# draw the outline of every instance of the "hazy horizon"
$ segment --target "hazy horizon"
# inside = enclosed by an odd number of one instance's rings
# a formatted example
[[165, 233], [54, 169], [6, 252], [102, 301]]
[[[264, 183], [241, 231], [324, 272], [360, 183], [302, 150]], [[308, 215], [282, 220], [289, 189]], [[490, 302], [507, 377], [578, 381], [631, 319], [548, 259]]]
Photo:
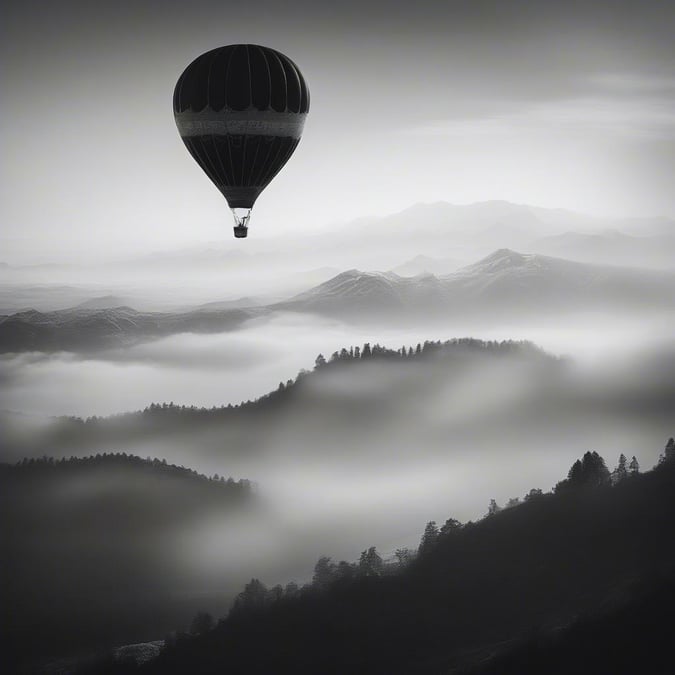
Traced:
[[[73, 0], [52, 4], [28, 0], [7, 7], [1, 43], [3, 164], [0, 196], [0, 464], [15, 492], [2, 490], [25, 552], [14, 554], [16, 593], [8, 612], [27, 660], [81, 654], [133, 640], [156, 640], [188, 623], [197, 608], [221, 613], [252, 575], [269, 584], [308, 580], [319, 555], [352, 560], [373, 545], [386, 557], [400, 546], [417, 547], [426, 521], [482, 519], [491, 498], [510, 505], [534, 488], [551, 489], [583, 453], [599, 452], [612, 471], [622, 453], [651, 469], [674, 431], [675, 391], [675, 4], [606, 0], [561, 3], [448, 0], [317, 3], [310, 0], [178, 3], [140, 0], [102, 4]], [[311, 91], [311, 107], [297, 151], [255, 202], [248, 239], [234, 239], [228, 203], [188, 154], [176, 128], [171, 100], [176, 80], [191, 61], [211, 48], [239, 43], [265, 44], [297, 62]], [[209, 490], [233, 487], [193, 472], [255, 481], [252, 509], [240, 513], [204, 500]], [[554, 606], [544, 620], [562, 626]], [[388, 347], [371, 354], [364, 344]]]
[[[43, 266], [54, 266], [53, 272], [58, 273], [59, 266], [99, 269], [101, 264], [106, 265], [121, 263], [140, 263], [165, 256], [214, 251], [243, 256], [272, 251], [274, 246], [283, 247], [289, 241], [293, 247], [302, 240], [310, 243], [304, 247], [311, 249], [312, 242], [323, 237], [340, 236], [354, 231], [363, 225], [367, 228], [370, 224], [397, 218], [419, 209], [432, 209], [436, 207], [467, 209], [493, 206], [529, 210], [559, 215], [561, 219], [568, 217], [572, 229], [576, 223], [581, 223], [580, 232], [589, 234], [618, 229], [625, 226], [632, 236], [648, 236], [653, 233], [649, 228], [641, 235], [639, 223], [671, 223], [671, 232], [675, 235], [675, 212], [671, 215], [656, 213], [603, 214], [586, 212], [562, 205], [554, 206], [532, 203], [515, 202], [505, 199], [486, 199], [457, 203], [446, 199], [412, 202], [397, 209], [384, 211], [374, 214], [359, 214], [352, 218], [335, 221], [325, 221], [315, 228], [280, 233], [272, 229], [253, 233], [248, 241], [243, 244], [230, 237], [230, 223], [226, 220], [212, 239], [198, 239], [191, 243], [176, 241], [165, 242], [158, 240], [152, 244], [156, 247], [138, 251], [134, 247], [124, 250], [98, 251], [90, 257], [83, 257], [77, 252], [56, 250], [40, 253], [32, 251], [17, 254], [15, 259], [5, 256], [0, 263], [17, 268], [31, 268]], [[229, 218], [229, 210], [225, 204], [224, 218]], [[447, 233], [450, 238], [454, 233], [450, 224]]]
[[675, 151], [675, 121], [672, 30], [675, 13], [666, 4], [646, 10], [626, 2], [599, 2], [554, 6], [530, 1], [507, 6], [493, 0], [479, 2], [358, 3], [350, 1], [330, 9], [302, 0], [287, 3], [281, 11], [269, 1], [246, 7], [203, 0], [186, 12], [180, 6], [122, 2], [106, 9], [71, 0], [52, 7], [21, 3], [8, 7], [3, 46], [4, 112], [1, 132], [7, 151], [2, 182], [2, 260], [65, 256], [85, 262], [106, 256], [153, 251], [231, 239], [231, 216], [222, 197], [188, 156], [175, 129], [170, 103], [173, 85], [184, 68], [197, 54], [221, 44], [247, 42], [268, 44], [290, 55], [302, 68], [310, 87], [312, 104], [302, 141], [295, 155], [260, 198], [254, 210], [250, 243], [283, 234], [322, 232], [335, 223], [394, 213], [414, 203], [442, 200], [460, 203], [499, 199], [611, 216], [661, 214], [675, 216], [672, 186]]

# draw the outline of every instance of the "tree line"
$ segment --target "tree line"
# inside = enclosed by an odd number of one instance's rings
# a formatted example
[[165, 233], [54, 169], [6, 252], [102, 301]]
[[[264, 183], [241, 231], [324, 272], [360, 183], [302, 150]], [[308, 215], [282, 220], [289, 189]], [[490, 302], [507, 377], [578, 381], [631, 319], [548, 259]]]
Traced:
[[51, 475], [61, 472], [70, 473], [93, 468], [127, 468], [151, 471], [155, 474], [170, 476], [213, 484], [221, 485], [226, 488], [247, 493], [251, 491], [252, 485], [250, 481], [246, 479], [235, 480], [231, 477], [226, 478], [215, 473], [211, 477], [181, 465], [171, 464], [165, 459], [152, 458], [148, 457], [144, 458], [124, 452], [105, 452], [82, 457], [56, 458], [46, 456], [35, 458], [24, 458], [13, 465], [7, 464], [0, 464], [0, 469], [4, 475], [11, 475], [31, 477]]
[[[463, 523], [451, 517], [439, 527], [436, 521], [427, 522], [422, 533], [418, 547], [414, 549], [406, 547], [396, 549], [392, 559], [384, 560], [375, 546], [364, 549], [356, 562], [340, 561], [335, 563], [331, 557], [322, 555], [315, 565], [311, 582], [300, 586], [293, 580], [284, 587], [279, 585], [269, 588], [257, 578], [253, 578], [236, 598], [230, 612], [232, 616], [250, 611], [256, 611], [285, 599], [291, 599], [327, 590], [336, 586], [348, 584], [357, 580], [398, 574], [431, 554], [441, 543], [446, 542], [459, 533], [475, 527], [477, 523], [470, 521]], [[623, 452], [619, 457], [616, 468], [610, 472], [603, 458], [596, 451], [588, 451], [572, 465], [566, 478], [556, 484], [552, 491], [546, 492], [538, 488], [530, 489], [521, 500], [513, 497], [501, 508], [493, 498], [489, 503], [488, 510], [481, 520], [489, 519], [502, 511], [535, 501], [559, 496], [580, 494], [591, 490], [610, 489], [633, 479], [640, 474], [639, 463], [634, 455], [629, 463]], [[655, 469], [668, 463], [675, 464], [675, 440], [671, 437], [667, 442]], [[203, 620], [199, 625], [206, 625]]]
[[[379, 344], [365, 343], [361, 346], [344, 347], [326, 358], [322, 353], [318, 354], [314, 362], [314, 372], [341, 367], [346, 365], [374, 361], [407, 361], [441, 359], [450, 359], [457, 355], [487, 353], [500, 356], [519, 355], [554, 360], [554, 358], [529, 341], [487, 341], [470, 338], [457, 338], [444, 341], [425, 341], [409, 346], [402, 346], [396, 349], [386, 347]], [[208, 407], [178, 404], [174, 402], [153, 402], [141, 411], [119, 414], [106, 417], [92, 416], [85, 418], [70, 415], [58, 419], [64, 432], [68, 433], [74, 429], [92, 430], [103, 425], [114, 426], [118, 424], [122, 426], [135, 419], [152, 424], [157, 420], [190, 421], [206, 421], [223, 418], [233, 414], [256, 413], [291, 399], [293, 393], [313, 371], [301, 369], [296, 377], [280, 383], [276, 389], [255, 399], [251, 399], [235, 404]]]

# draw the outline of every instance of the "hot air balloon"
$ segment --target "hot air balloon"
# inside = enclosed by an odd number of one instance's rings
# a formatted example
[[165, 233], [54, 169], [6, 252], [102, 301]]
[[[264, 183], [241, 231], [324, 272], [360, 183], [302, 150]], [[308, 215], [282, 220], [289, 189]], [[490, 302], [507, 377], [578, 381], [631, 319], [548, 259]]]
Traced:
[[298, 145], [309, 108], [309, 90], [300, 70], [288, 57], [268, 47], [248, 44], [237, 44], [213, 49], [196, 58], [184, 71], [176, 84], [173, 101], [175, 121], [182, 139], [191, 155], [225, 197], [233, 213], [235, 221], [234, 237], [246, 237], [252, 207], [262, 191], [286, 163]]

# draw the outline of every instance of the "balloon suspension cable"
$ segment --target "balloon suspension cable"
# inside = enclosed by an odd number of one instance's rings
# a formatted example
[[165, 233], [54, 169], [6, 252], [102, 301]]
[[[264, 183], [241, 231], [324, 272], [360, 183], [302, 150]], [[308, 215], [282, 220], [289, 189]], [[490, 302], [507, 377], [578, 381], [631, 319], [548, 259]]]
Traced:
[[243, 238], [247, 237], [248, 231], [248, 225], [251, 215], [252, 208], [231, 208], [235, 222], [234, 231], [235, 238]]

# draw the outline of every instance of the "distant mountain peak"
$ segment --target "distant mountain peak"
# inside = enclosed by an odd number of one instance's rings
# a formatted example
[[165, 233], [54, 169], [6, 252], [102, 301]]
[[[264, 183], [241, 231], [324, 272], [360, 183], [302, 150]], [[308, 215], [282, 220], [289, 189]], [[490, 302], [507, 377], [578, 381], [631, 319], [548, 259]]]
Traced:
[[75, 308], [80, 309], [103, 310], [110, 309], [125, 308], [129, 309], [127, 298], [114, 295], [106, 295], [88, 299], [78, 304]]
[[501, 271], [523, 266], [536, 261], [538, 259], [543, 259], [546, 257], [533, 254], [525, 254], [506, 248], [501, 248], [477, 262], [465, 267], [460, 270], [461, 273], [485, 273]]
[[506, 259], [522, 261], [526, 259], [526, 255], [513, 250], [508, 248], [500, 248], [495, 251], [491, 254], [483, 259], [483, 261], [487, 261], [491, 259], [500, 259], [498, 260]]

